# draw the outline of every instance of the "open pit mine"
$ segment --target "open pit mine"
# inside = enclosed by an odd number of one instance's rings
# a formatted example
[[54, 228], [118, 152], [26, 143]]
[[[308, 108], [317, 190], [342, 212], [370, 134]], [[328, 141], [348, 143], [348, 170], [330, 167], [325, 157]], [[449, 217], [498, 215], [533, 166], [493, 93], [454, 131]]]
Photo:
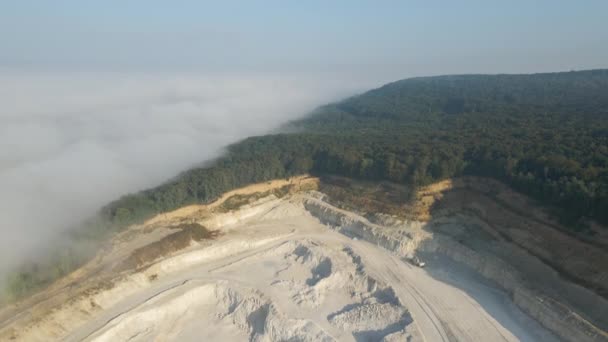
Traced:
[[189, 206], [157, 216], [118, 234], [94, 259], [41, 293], [0, 311], [0, 341], [10, 341], [422, 341], [608, 341], [608, 299], [608, 253], [605, 246], [575, 239], [564, 232], [528, 199], [497, 182], [479, 178], [452, 179], [418, 190], [409, 200], [395, 200], [403, 189], [390, 183], [363, 183], [341, 178], [320, 179], [304, 176], [254, 185], [229, 192], [211, 204]]

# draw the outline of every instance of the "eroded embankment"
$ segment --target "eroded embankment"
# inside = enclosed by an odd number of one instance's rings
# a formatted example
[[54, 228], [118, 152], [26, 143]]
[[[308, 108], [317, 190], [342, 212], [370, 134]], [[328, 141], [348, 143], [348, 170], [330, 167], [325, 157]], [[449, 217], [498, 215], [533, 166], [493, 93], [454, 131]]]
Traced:
[[[469, 197], [469, 206], [457, 207], [453, 202], [461, 203], [463, 196], [451, 197], [445, 191], [454, 189], [453, 184], [444, 183], [422, 190], [409, 210], [410, 221], [398, 216], [407, 203], [388, 215], [367, 211], [365, 217], [328, 203], [326, 194], [309, 190], [317, 187], [318, 179], [304, 177], [255, 185], [232, 192], [211, 205], [191, 206], [158, 216], [142, 225], [129, 228], [93, 261], [40, 295], [35, 303], [23, 303], [1, 313], [0, 340], [44, 341], [66, 339], [73, 341], [158, 340], [249, 340], [270, 341], [291, 339], [337, 341], [460, 340], [552, 341], [556, 338], [522, 311], [563, 339], [575, 341], [608, 341], [602, 327], [606, 304], [600, 296], [565, 279], [547, 264], [504, 234], [516, 235], [524, 229], [504, 230], [515, 221], [509, 218], [498, 224], [487, 219], [494, 217], [504, 218], [506, 214], [487, 212], [488, 203], [477, 204], [478, 197]], [[382, 193], [395, 187], [373, 187], [380, 192], [374, 199], [374, 208], [389, 208], [392, 203], [383, 203]], [[424, 270], [408, 262], [415, 255], [428, 264]], [[493, 287], [505, 290], [510, 299]]]
[[[517, 306], [562, 338], [574, 341], [587, 341], [608, 340], [608, 335], [604, 330], [607, 325], [605, 313], [608, 308], [608, 302], [602, 297], [590, 290], [570, 282], [547, 264], [517, 244], [500, 236], [494, 228], [471, 212], [452, 210], [444, 210], [443, 214], [435, 214], [428, 222], [410, 221], [403, 221], [380, 215], [370, 221], [366, 218], [341, 210], [335, 210], [322, 201], [312, 198], [305, 202], [306, 208], [323, 222], [333, 227], [346, 235], [368, 240], [396, 253], [407, 260], [416, 254], [423, 259], [431, 259], [440, 254], [468, 267], [505, 290]], [[445, 185], [435, 189], [446, 190]], [[428, 189], [425, 195], [430, 195]]]

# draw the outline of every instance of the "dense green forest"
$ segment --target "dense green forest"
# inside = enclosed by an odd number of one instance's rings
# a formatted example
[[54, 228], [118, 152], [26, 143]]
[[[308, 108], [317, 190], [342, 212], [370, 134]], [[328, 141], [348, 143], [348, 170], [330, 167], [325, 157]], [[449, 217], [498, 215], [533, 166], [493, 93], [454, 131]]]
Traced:
[[398, 81], [341, 102], [322, 107], [303, 120], [291, 123], [286, 129], [288, 133], [250, 138], [230, 147], [228, 154], [211, 167], [190, 170], [160, 187], [122, 198], [103, 209], [104, 217], [120, 224], [136, 222], [157, 212], [171, 209], [190, 203], [210, 201], [226, 190], [250, 183], [304, 173], [331, 174], [420, 185], [463, 174], [493, 177], [544, 203], [560, 208], [561, 220], [573, 229], [581, 229], [588, 218], [608, 225], [608, 70], [524, 75], [473, 75], [415, 78]]
[[[286, 126], [283, 133], [250, 138], [230, 146], [227, 154], [208, 167], [189, 170], [157, 188], [126, 196], [104, 207], [98, 216], [77, 229], [74, 234], [80, 240], [93, 241], [109, 235], [127, 225], [139, 222], [159, 212], [171, 210], [187, 204], [212, 201], [225, 191], [248, 184], [305, 173], [332, 174], [371, 180], [387, 180], [419, 186], [457, 175], [477, 175], [495, 178], [553, 208], [557, 208], [562, 222], [574, 231], [584, 230], [589, 219], [608, 225], [608, 70], [587, 71], [525, 75], [470, 75], [415, 78], [399, 81], [337, 103], [321, 107], [307, 117]], [[61, 267], [52, 274], [33, 273], [31, 268], [15, 274], [8, 287], [14, 296], [40, 286], [75, 267], [86, 254], [68, 249], [54, 259]]]

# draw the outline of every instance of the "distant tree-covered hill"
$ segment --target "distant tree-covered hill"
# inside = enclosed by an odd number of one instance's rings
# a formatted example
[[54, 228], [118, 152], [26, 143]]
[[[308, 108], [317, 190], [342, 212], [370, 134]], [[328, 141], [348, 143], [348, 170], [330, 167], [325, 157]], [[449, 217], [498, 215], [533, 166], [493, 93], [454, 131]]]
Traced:
[[[209, 167], [193, 169], [156, 188], [125, 196], [103, 208], [98, 216], [73, 233], [80, 239], [90, 241], [157, 214], [189, 204], [211, 202], [224, 192], [247, 184], [306, 173], [339, 175], [372, 180], [386, 180], [418, 186], [464, 174], [485, 176], [495, 178], [557, 210], [562, 222], [573, 230], [583, 230], [590, 219], [608, 225], [608, 70], [587, 71], [522, 75], [467, 75], [414, 78], [395, 82], [334, 104], [321, 107], [304, 119], [290, 124], [283, 133], [249, 138], [231, 146], [228, 153]], [[17, 272], [9, 285], [10, 292], [25, 292], [38, 287], [67, 272], [85, 258], [76, 251], [65, 249], [49, 262], [59, 266], [50, 275], [40, 272], [41, 267]]]
[[321, 174], [326, 173], [376, 180], [384, 180], [419, 185], [463, 174], [481, 175], [496, 178], [545, 203], [560, 208], [561, 219], [574, 229], [581, 229], [589, 218], [608, 224], [608, 70], [521, 75], [470, 75], [415, 78], [398, 81], [341, 102], [321, 107], [305, 119], [291, 124], [287, 133], [250, 138], [230, 147], [228, 154], [211, 167], [187, 171], [174, 180], [157, 188], [124, 198], [104, 208], [104, 215], [115, 222], [134, 222], [159, 211], [168, 210], [189, 203], [210, 201], [226, 190], [250, 183], [308, 172]]

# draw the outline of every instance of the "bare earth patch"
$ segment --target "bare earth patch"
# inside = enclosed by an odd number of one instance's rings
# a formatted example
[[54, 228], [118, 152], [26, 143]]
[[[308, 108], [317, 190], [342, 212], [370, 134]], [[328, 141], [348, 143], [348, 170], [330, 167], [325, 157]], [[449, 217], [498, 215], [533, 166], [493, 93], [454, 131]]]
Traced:
[[[39, 295], [38, 299], [0, 312], [0, 340], [135, 341], [187, 341], [210, 340], [235, 341], [479, 341], [558, 341], [557, 335], [569, 341], [608, 341], [601, 319], [605, 302], [586, 289], [578, 290], [569, 280], [560, 278], [541, 258], [526, 251], [533, 244], [543, 253], [558, 253], [543, 243], [567, 240], [535, 240], [531, 233], [553, 228], [535, 212], [532, 220], [521, 215], [522, 204], [515, 210], [502, 206], [500, 200], [515, 195], [492, 183], [474, 183], [469, 179], [446, 181], [412, 193], [400, 185], [363, 183], [340, 179], [325, 184], [316, 178], [301, 177], [253, 185], [227, 194], [213, 204], [182, 208], [159, 216], [116, 237], [113, 245], [84, 267]], [[532, 276], [549, 279], [552, 289], [538, 288]], [[423, 269], [408, 261], [415, 257], [427, 263]], [[580, 310], [587, 299], [598, 307]]]

